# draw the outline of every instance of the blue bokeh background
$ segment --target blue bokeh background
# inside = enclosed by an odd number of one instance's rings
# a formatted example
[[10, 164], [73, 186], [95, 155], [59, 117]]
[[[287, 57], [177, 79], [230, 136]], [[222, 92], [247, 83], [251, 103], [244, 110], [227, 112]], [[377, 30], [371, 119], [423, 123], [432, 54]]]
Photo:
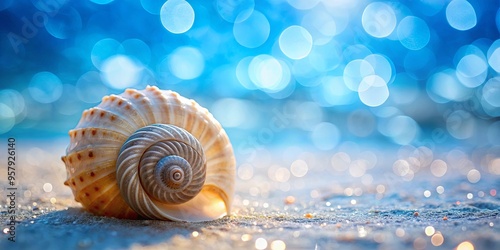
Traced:
[[158, 1], [148, 0], [41, 0], [21, 1], [8, 0], [0, 2], [0, 135], [7, 136], [46, 138], [66, 136], [68, 130], [76, 125], [84, 109], [97, 105], [104, 95], [121, 93], [126, 87], [143, 88], [147, 85], [156, 85], [163, 89], [172, 89], [208, 108], [227, 130], [238, 151], [250, 145], [258, 146], [299, 144], [310, 145], [319, 150], [333, 150], [343, 142], [425, 146], [431, 149], [458, 145], [465, 148], [498, 148], [500, 144], [500, 39], [500, 1], [430, 0], [407, 1], [293, 0], [254, 1], [250, 0], [185, 1], [181, 0]]

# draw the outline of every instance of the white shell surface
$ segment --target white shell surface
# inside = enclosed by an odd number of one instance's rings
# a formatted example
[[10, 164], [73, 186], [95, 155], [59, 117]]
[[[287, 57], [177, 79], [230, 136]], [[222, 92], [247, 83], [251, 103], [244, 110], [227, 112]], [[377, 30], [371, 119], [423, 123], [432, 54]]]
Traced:
[[154, 202], [160, 214], [154, 218], [187, 221], [203, 221], [216, 219], [230, 213], [234, 190], [235, 174], [235, 161], [232, 147], [227, 135], [220, 125], [209, 112], [194, 101], [185, 98], [172, 91], [161, 91], [157, 87], [148, 87], [144, 90], [127, 89], [123, 94], [106, 96], [98, 106], [85, 111], [76, 128], [70, 131], [70, 144], [67, 149], [67, 155], [62, 157], [66, 165], [68, 178], [65, 184], [71, 187], [76, 200], [82, 204], [88, 210], [97, 214], [123, 218], [135, 218], [139, 215], [127, 204], [121, 195], [116, 178], [116, 162], [120, 149], [129, 136], [142, 127], [157, 123], [174, 125], [184, 129], [190, 133], [201, 143], [206, 159], [206, 179], [201, 192], [192, 199], [182, 204], [170, 205]]

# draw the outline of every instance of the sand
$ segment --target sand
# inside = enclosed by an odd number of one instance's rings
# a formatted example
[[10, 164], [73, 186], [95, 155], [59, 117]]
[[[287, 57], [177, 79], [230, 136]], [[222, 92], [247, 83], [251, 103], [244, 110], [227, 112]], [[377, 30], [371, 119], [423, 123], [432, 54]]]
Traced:
[[214, 221], [197, 223], [143, 220], [125, 220], [92, 215], [84, 210], [74, 201], [70, 190], [62, 184], [66, 175], [62, 162], [58, 159], [64, 151], [63, 141], [41, 142], [24, 142], [20, 144], [31, 145], [19, 150], [18, 174], [19, 178], [16, 196], [15, 242], [11, 242], [7, 223], [11, 223], [7, 200], [9, 193], [5, 170], [0, 177], [2, 207], [1, 212], [2, 232], [0, 239], [0, 249], [339, 249], [450, 249], [454, 248], [463, 249], [471, 245], [476, 249], [493, 249], [500, 246], [500, 200], [496, 192], [499, 188], [498, 176], [482, 170], [478, 183], [471, 183], [463, 172], [463, 168], [449, 165], [445, 176], [437, 178], [428, 167], [420, 169], [409, 181], [395, 174], [389, 156], [385, 164], [380, 155], [392, 155], [391, 151], [373, 153], [379, 156], [376, 166], [366, 168], [363, 176], [355, 177], [356, 171], [332, 169], [330, 162], [332, 153], [322, 153], [305, 150], [295, 156], [308, 164], [307, 173], [301, 177], [282, 169], [290, 166], [296, 159], [284, 159], [280, 154], [267, 151], [267, 156], [255, 160], [241, 168], [248, 170], [251, 165], [252, 173], [239, 172], [232, 214]]

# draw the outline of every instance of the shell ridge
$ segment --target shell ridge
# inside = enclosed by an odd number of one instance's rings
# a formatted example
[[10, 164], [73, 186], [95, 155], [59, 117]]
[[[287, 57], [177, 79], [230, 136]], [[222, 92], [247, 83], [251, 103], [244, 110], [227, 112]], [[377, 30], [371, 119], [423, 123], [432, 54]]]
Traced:
[[157, 98], [152, 94], [156, 93], [150, 89], [147, 88], [147, 89], [143, 91], [143, 93], [147, 98], [149, 102], [149, 108], [153, 118], [153, 120], [152, 124], [163, 123], [169, 123], [167, 119], [166, 121], [168, 122], [162, 122], [166, 120], [164, 119], [163, 118], [163, 112], [165, 104], [160, 102], [157, 102]]
[[[121, 133], [115, 132], [109, 132], [112, 131], [107, 129], [101, 128], [93, 128], [85, 130], [75, 130], [80, 136], [70, 139], [70, 144], [66, 150], [66, 154], [79, 150], [80, 148], [84, 148], [88, 146], [99, 146], [97, 147], [111, 146], [119, 148], [123, 145], [118, 141], [128, 136]], [[82, 131], [88, 131], [84, 133], [86, 134], [91, 133], [89, 134], [95, 133], [95, 136], [89, 136], [85, 135], [84, 137], [80, 135], [85, 132]], [[108, 136], [104, 136], [105, 133]]]
[[[108, 202], [102, 206], [103, 211], [104, 210], [109, 210], [106, 208], [111, 208], [115, 207], [113, 205], [117, 206], [116, 205], [115, 203], [120, 203], [120, 199], [121, 199], [120, 195], [120, 191], [118, 190], [116, 190], [109, 199], [109, 202]], [[107, 191], [111, 191], [113, 190], [109, 190]], [[98, 201], [96, 198], [96, 202]], [[104, 195], [105, 194], [101, 195], [104, 196]], [[123, 212], [125, 212], [124, 210]]]
[[91, 109], [88, 113], [87, 118], [79, 123], [76, 128], [89, 127], [89, 124], [92, 124], [92, 127], [99, 128], [104, 128], [113, 127], [121, 130], [117, 131], [123, 134], [128, 135], [132, 134], [138, 128], [136, 128], [120, 115], [112, 112], [108, 110], [103, 109], [98, 106]]
[[[117, 196], [119, 193], [119, 191], [117, 186], [113, 185], [106, 185], [108, 186], [103, 186], [99, 188], [99, 193], [96, 195], [91, 196], [94, 198], [90, 199], [90, 204], [91, 204], [99, 200], [103, 197], [105, 197], [109, 195], [108, 192], [116, 192]], [[111, 174], [99, 179], [99, 181], [104, 181], [108, 179], [115, 179], [114, 174], [115, 173], [111, 173]], [[91, 190], [85, 190], [87, 191], [91, 191], [92, 189], [89, 184], [88, 188]]]
[[134, 89], [127, 89], [124, 93], [120, 94], [124, 97], [130, 102], [134, 109], [138, 110], [139, 111], [140, 110], [139, 114], [142, 116], [144, 121], [147, 125], [155, 123], [154, 117], [150, 116], [152, 115], [151, 110], [151, 102], [147, 96], [142, 92]]
[[134, 104], [127, 98], [121, 95], [110, 95], [107, 101], [103, 101], [98, 105], [99, 109], [108, 110], [126, 119], [129, 123], [137, 126], [138, 128], [146, 126], [147, 124], [139, 109], [138, 110]]

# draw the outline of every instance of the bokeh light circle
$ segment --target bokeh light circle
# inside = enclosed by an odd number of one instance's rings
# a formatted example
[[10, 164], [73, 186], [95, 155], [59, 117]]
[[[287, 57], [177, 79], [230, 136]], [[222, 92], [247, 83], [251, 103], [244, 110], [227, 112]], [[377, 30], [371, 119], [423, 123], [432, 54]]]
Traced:
[[[343, 7], [320, 8], [316, 8], [313, 10], [320, 10], [320, 9], [324, 10], [328, 13], [327, 14], [331, 16], [335, 23], [335, 29], [332, 29], [327, 32], [331, 33], [330, 32], [334, 34], [334, 35], [338, 35], [344, 32], [349, 25], [351, 20], [352, 20], [352, 16], [350, 15], [350, 11], [345, 11], [347, 10]], [[322, 5], [326, 6], [327, 5], [333, 1], [322, 1]], [[347, 2], [344, 2], [343, 5], [347, 4]], [[349, 3], [351, 3], [352, 2], [350, 0]], [[352, 3], [355, 3], [354, 0]]]
[[237, 42], [241, 45], [248, 48], [255, 48], [260, 46], [266, 42], [269, 36], [270, 32], [270, 25], [268, 20], [265, 15], [258, 11], [253, 11], [251, 15], [243, 21], [235, 23], [233, 27], [233, 35]]
[[[431, 163], [430, 168], [431, 173], [436, 177], [443, 177], [446, 173], [448, 169], [447, 163], [445, 161], [438, 159], [436, 160], [435, 160]], [[435, 233], [433, 232], [429, 234], [431, 235]]]
[[249, 76], [249, 72], [248, 69], [251, 62], [254, 57], [249, 56], [244, 58], [239, 61], [236, 67], [236, 77], [241, 85], [247, 89], [252, 90], [258, 89], [257, 88], [253, 83]]
[[455, 70], [449, 69], [445, 69], [434, 74], [429, 78], [426, 85], [426, 89], [429, 96], [432, 100], [438, 103], [445, 103], [451, 101], [463, 101], [469, 98], [472, 93], [472, 89], [468, 88], [461, 84], [457, 78]]
[[195, 19], [195, 13], [192, 7], [187, 1], [183, 0], [167, 0], [161, 8], [160, 13], [161, 22], [164, 27], [170, 32], [174, 34], [181, 34], [186, 32], [191, 29]]
[[488, 80], [485, 84], [482, 90], [482, 96], [485, 101], [492, 106], [498, 108], [500, 107], [500, 77], [496, 77]]
[[294, 25], [289, 27], [288, 27], [280, 34], [279, 39], [279, 46], [282, 52], [288, 57], [296, 60], [301, 59], [309, 55], [311, 51], [313, 42], [311, 34], [304, 28], [300, 26]]
[[456, 68], [456, 74], [461, 83], [467, 87], [472, 88], [476, 87], [482, 84], [485, 80], [487, 76], [487, 71], [488, 67], [486, 61], [478, 55], [473, 54], [469, 54], [461, 58]]
[[458, 30], [463, 31], [468, 30], [476, 26], [477, 22], [477, 18], [476, 13], [472, 5], [468, 1], [464, 0], [452, 0], [446, 8], [446, 18], [450, 26]]
[[151, 14], [155, 15], [159, 15], [161, 10], [162, 5], [164, 4], [162, 1], [158, 0], [140, 0], [141, 5], [145, 10]]
[[250, 78], [254, 84], [260, 88], [270, 88], [280, 82], [282, 77], [282, 68], [280, 63], [274, 57], [267, 55], [260, 55], [253, 58], [249, 66], [249, 74]]
[[91, 60], [93, 64], [97, 69], [101, 69], [102, 64], [105, 60], [114, 55], [120, 53], [123, 48], [121, 44], [117, 41], [114, 39], [109, 38], [105, 38], [95, 43], [91, 51]]
[[408, 116], [399, 115], [401, 116], [396, 116], [390, 119], [387, 124], [387, 128], [385, 128], [386, 133], [392, 140], [398, 144], [402, 145], [406, 145], [411, 143], [417, 136], [419, 131], [419, 127], [415, 120]]
[[422, 0], [418, 1], [422, 4], [422, 13], [425, 15], [429, 16], [433, 16], [437, 14], [444, 6], [448, 1], [449, 0]]
[[146, 65], [150, 62], [151, 56], [151, 51], [149, 47], [146, 43], [139, 39], [129, 39], [122, 42], [121, 47], [126, 55], [130, 56], [138, 60], [143, 64]]
[[279, 99], [284, 98], [288, 96], [293, 92], [295, 88], [294, 85], [290, 84], [291, 82], [291, 72], [289, 66], [284, 61], [280, 60], [277, 61], [281, 64], [280, 65], [282, 70], [282, 76], [280, 82], [279, 82], [271, 87], [272, 88], [267, 88], [267, 93], [276, 93], [280, 92], [280, 94], [274, 95], [270, 95], [274, 98]]
[[0, 103], [0, 134], [3, 134], [8, 132], [14, 127], [15, 123], [15, 115], [11, 108], [8, 106], [2, 103]]
[[31, 96], [35, 101], [42, 103], [51, 103], [57, 101], [61, 96], [63, 88], [62, 83], [59, 77], [50, 72], [39, 72], [33, 76], [30, 82], [28, 89]]
[[307, 58], [309, 63], [316, 71], [321, 72], [327, 72], [335, 69], [341, 64], [343, 59], [342, 56], [341, 46], [332, 40], [331, 42], [323, 45], [317, 45], [313, 46], [312, 50]]
[[361, 59], [357, 59], [348, 63], [344, 69], [343, 73], [343, 77], [345, 84], [350, 90], [354, 91], [358, 91], [360, 84], [364, 77], [375, 74], [375, 72], [371, 64], [365, 60]]
[[372, 107], [376, 107], [381, 105], [388, 99], [389, 95], [389, 91], [386, 82], [380, 76], [376, 75], [371, 75], [363, 78], [359, 86], [358, 90], [358, 94], [361, 101], [366, 105]]
[[[295, 80], [300, 84], [307, 87], [315, 86], [319, 84], [318, 77], [319, 73], [315, 68], [310, 62], [311, 58], [307, 57], [302, 59], [296, 60], [292, 62], [292, 70], [294, 77]], [[309, 55], [314, 58], [315, 56], [313, 55]]]
[[[500, 40], [496, 40], [496, 41], [492, 43], [492, 44], [488, 50], [487, 54], [488, 58], [488, 63], [493, 70], [494, 70], [498, 73], [500, 73]], [[499, 12], [500, 14], [500, 10], [499, 8]]]
[[109, 58], [102, 64], [101, 73], [101, 78], [106, 85], [115, 89], [124, 89], [138, 84], [142, 76], [143, 67], [138, 64], [128, 57], [124, 55], [119, 54]]
[[318, 10], [312, 11], [304, 15], [301, 22], [301, 26], [308, 30], [312, 36], [314, 45], [323, 45], [331, 41], [333, 36], [337, 35], [337, 25], [336, 21], [332, 15], [322, 8]]
[[397, 21], [395, 13], [392, 7], [387, 4], [380, 2], [375, 2], [369, 4], [364, 10], [362, 16], [362, 25], [365, 31], [370, 35], [377, 38], [381, 38], [389, 36], [394, 30], [396, 26]]
[[339, 143], [341, 135], [339, 130], [333, 123], [323, 122], [316, 125], [313, 130], [311, 134], [311, 138], [313, 143], [318, 149], [323, 150], [330, 150], [334, 148]]
[[277, 92], [285, 88], [288, 84], [290, 80], [290, 71], [288, 67], [285, 63], [278, 60], [272, 56], [263, 54], [253, 58], [248, 67], [248, 74], [251, 81], [260, 89], [266, 92]]
[[[470, 183], [477, 183], [481, 178], [481, 173], [476, 169], [471, 169], [467, 174], [467, 178]], [[475, 249], [472, 247], [465, 247], [462, 249]], [[457, 249], [461, 249], [459, 246]]]
[[210, 110], [216, 119], [220, 122], [222, 126], [227, 127], [244, 127], [252, 124], [253, 122], [249, 118], [249, 114], [252, 114], [252, 112], [256, 112], [252, 108], [252, 103], [248, 101], [232, 98], [223, 98], [214, 102]]
[[347, 105], [353, 103], [356, 98], [355, 92], [347, 88], [342, 77], [340, 76], [326, 76], [321, 79], [321, 83], [318, 87], [313, 93], [313, 96], [320, 105], [328, 107], [332, 106], [341, 105]]
[[314, 8], [321, 0], [306, 0], [308, 1], [300, 0], [286, 0], [290, 5], [296, 9], [301, 10], [306, 10]]
[[475, 131], [475, 127], [476, 123], [472, 115], [468, 112], [461, 110], [457, 110], [450, 114], [446, 120], [446, 126], [449, 133], [454, 137], [458, 139], [466, 139], [472, 136]]
[[398, 38], [401, 44], [408, 49], [413, 50], [419, 50], [425, 47], [429, 43], [430, 37], [430, 31], [428, 26], [426, 22], [418, 17], [412, 16], [407, 16], [401, 20], [397, 28], [397, 32]]
[[2, 103], [6, 105], [13, 111], [15, 116], [19, 116], [25, 109], [25, 101], [23, 95], [16, 90], [12, 89], [4, 89], [0, 91], [0, 103]]
[[86, 103], [97, 103], [101, 101], [102, 96], [107, 95], [108, 89], [102, 82], [99, 72], [95, 71], [89, 71], [80, 76], [80, 77], [77, 81], [75, 86], [76, 90], [76, 94], [79, 99], [80, 100]]
[[[296, 177], [302, 177], [306, 175], [309, 169], [309, 168], [306, 161], [300, 159], [293, 161], [290, 167], [290, 172]], [[285, 249], [284, 247], [281, 249]]]
[[71, 7], [70, 7], [59, 10], [55, 16], [48, 18], [45, 27], [48, 33], [57, 38], [62, 39], [66, 39], [75, 36], [82, 28], [82, 20], [80, 15], [78, 11]]
[[255, 4], [254, 0], [216, 0], [216, 9], [218, 14], [226, 21], [232, 23], [237, 22], [241, 22], [247, 19], [251, 15], [254, 10]]
[[395, 72], [394, 66], [392, 62], [389, 58], [383, 55], [379, 54], [372, 54], [368, 56], [363, 59], [367, 62], [370, 63], [373, 69], [375, 74], [381, 77], [386, 83], [390, 83], [393, 75], [394, 70]]
[[203, 56], [199, 50], [193, 47], [184, 46], [176, 49], [169, 57], [168, 62], [168, 66], [171, 71], [176, 77], [180, 79], [187, 80], [196, 78], [202, 74], [205, 67], [205, 60]]

